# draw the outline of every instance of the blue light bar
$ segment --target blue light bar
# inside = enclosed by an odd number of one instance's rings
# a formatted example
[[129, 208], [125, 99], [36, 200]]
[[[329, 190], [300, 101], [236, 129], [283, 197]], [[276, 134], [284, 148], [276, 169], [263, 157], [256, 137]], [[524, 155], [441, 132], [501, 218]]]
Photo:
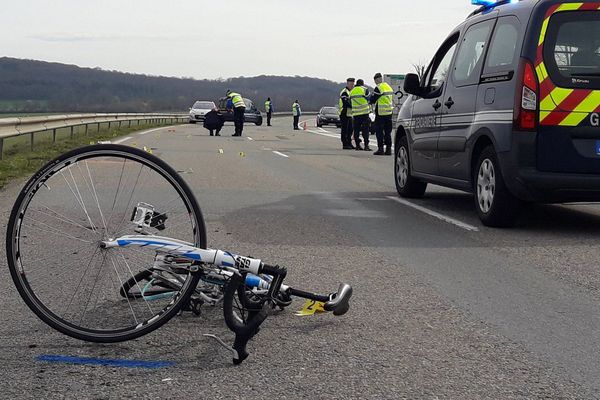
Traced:
[[515, 3], [519, 1], [520, 0], [471, 0], [472, 4], [475, 5], [486, 7], [492, 7], [496, 5], [498, 5], [510, 3]]

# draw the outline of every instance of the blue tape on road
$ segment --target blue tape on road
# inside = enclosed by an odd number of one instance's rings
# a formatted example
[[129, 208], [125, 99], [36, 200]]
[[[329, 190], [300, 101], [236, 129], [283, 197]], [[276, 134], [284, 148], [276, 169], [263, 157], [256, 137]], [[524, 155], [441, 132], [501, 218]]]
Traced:
[[139, 368], [154, 369], [171, 367], [177, 364], [175, 362], [167, 361], [150, 361], [128, 360], [104, 359], [97, 358], [77, 357], [57, 355], [41, 355], [35, 358], [39, 361], [58, 363], [76, 364], [83, 365], [96, 365], [117, 367], [126, 368]]

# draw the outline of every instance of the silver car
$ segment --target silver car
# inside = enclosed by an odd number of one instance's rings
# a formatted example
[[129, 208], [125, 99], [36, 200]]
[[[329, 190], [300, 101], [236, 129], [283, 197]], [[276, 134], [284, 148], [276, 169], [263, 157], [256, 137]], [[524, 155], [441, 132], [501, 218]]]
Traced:
[[196, 101], [190, 109], [189, 116], [189, 123], [195, 124], [197, 122], [203, 122], [206, 114], [212, 110], [216, 107], [214, 102], [210, 101]]

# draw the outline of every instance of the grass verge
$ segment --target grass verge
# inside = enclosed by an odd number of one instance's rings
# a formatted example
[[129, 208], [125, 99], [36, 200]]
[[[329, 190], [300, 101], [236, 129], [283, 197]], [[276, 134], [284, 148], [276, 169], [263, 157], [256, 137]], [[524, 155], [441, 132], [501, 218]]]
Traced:
[[86, 135], [85, 127], [78, 127], [74, 132], [73, 139], [70, 134], [70, 128], [57, 130], [55, 143], [52, 141], [52, 131], [39, 133], [35, 135], [33, 152], [31, 149], [28, 135], [5, 139], [3, 158], [0, 162], [0, 190], [11, 180], [33, 174], [47, 162], [61, 154], [72, 149], [95, 143], [100, 140], [110, 140], [134, 132], [160, 126], [167, 126], [160, 124], [144, 124], [139, 126], [125, 127], [102, 128], [98, 131], [91, 132], [91, 128]]

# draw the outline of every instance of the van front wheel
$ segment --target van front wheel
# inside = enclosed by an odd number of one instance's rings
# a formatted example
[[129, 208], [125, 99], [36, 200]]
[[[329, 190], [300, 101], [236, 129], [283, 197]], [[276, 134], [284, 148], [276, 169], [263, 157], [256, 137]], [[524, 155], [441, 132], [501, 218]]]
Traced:
[[481, 152], [474, 170], [473, 179], [476, 207], [480, 219], [484, 225], [492, 227], [508, 227], [514, 225], [516, 220], [521, 206], [521, 202], [511, 194], [505, 184], [499, 164], [497, 156], [492, 146], [488, 146]]

